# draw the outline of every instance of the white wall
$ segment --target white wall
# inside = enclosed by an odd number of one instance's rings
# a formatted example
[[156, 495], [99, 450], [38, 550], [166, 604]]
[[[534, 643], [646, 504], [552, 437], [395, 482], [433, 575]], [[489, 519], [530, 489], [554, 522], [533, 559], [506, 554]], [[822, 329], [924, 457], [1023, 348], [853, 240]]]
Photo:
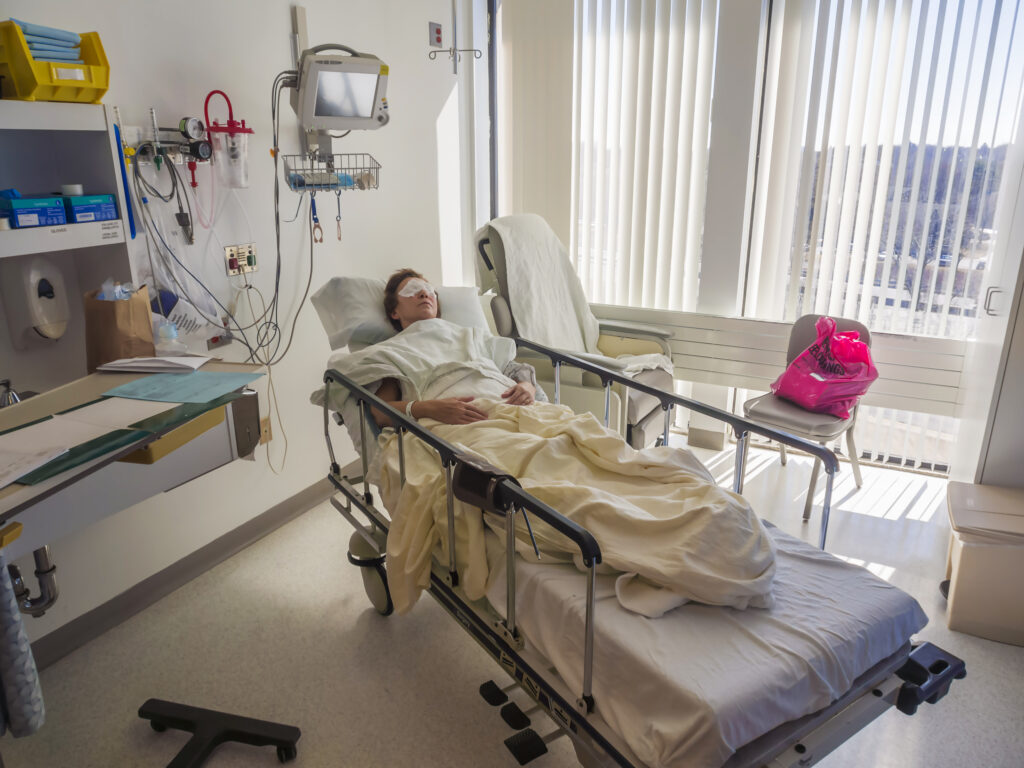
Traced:
[[[499, 4], [498, 95], [499, 148], [498, 153], [499, 215], [534, 213], [543, 216], [568, 249], [571, 232], [573, 82], [573, 3], [544, 0], [518, 0]], [[546, 82], [546, 88], [530, 88], [529, 83]]]
[[[250, 144], [250, 187], [237, 193], [247, 212], [262, 265], [255, 282], [268, 296], [272, 287], [273, 235], [270, 87], [276, 72], [291, 67], [290, 4], [281, 0], [204, 2], [183, 0], [173, 5], [105, 0], [37, 2], [33, 0], [7, 0], [4, 15], [76, 31], [99, 31], [111, 65], [111, 87], [103, 103], [119, 106], [126, 125], [147, 125], [148, 108], [153, 105], [164, 126], [184, 115], [201, 116], [205, 96], [212, 88], [227, 91], [236, 114], [256, 130]], [[306, 0], [310, 45], [336, 41], [377, 55], [389, 65], [390, 125], [376, 132], [357, 132], [335, 143], [335, 151], [371, 152], [381, 164], [380, 190], [343, 194], [343, 242], [335, 240], [334, 195], [317, 197], [326, 241], [316, 248], [312, 289], [337, 274], [380, 276], [407, 265], [441, 278], [440, 232], [453, 224], [439, 221], [440, 214], [459, 216], [459, 206], [441, 206], [438, 161], [439, 148], [458, 158], [457, 121], [447, 121], [444, 135], [437, 135], [439, 117], [457, 85], [449, 67], [427, 60], [427, 20], [450, 23], [449, 0]], [[307, 304], [299, 317], [295, 342], [287, 359], [273, 371], [289, 445], [286, 467], [280, 477], [269, 471], [264, 448], [257, 449], [257, 462], [238, 462], [108, 518], [85, 531], [52, 543], [61, 589], [61, 600], [44, 618], [26, 622], [33, 640], [91, 609], [324, 477], [327, 466], [319, 412], [307, 403], [309, 392], [318, 384], [329, 349], [313, 309]], [[308, 254], [303, 218], [283, 226], [282, 310], [292, 311], [306, 281]], [[216, 230], [224, 244], [250, 241], [249, 227], [230, 201]], [[286, 105], [282, 119], [282, 152], [298, 151], [294, 115]], [[223, 291], [226, 287], [215, 242], [205, 274]], [[286, 219], [295, 211], [296, 197], [285, 188], [281, 208]], [[271, 447], [278, 462], [284, 445], [277, 423]], [[224, 357], [242, 359], [241, 346], [234, 346]], [[197, 226], [197, 243], [204, 243], [206, 232]], [[212, 103], [211, 117], [226, 114]], [[21, 522], [31, 526], [30, 513]]]

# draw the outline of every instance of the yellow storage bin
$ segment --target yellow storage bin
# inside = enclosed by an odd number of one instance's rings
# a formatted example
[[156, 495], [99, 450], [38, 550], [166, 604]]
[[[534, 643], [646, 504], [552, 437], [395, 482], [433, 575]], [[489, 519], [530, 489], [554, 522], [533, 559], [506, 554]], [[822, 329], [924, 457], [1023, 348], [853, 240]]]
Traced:
[[32, 56], [21, 28], [12, 21], [2, 21], [0, 25], [0, 93], [7, 99], [71, 102], [99, 104], [109, 87], [109, 63], [97, 32], [81, 33], [81, 58], [85, 64], [35, 60]]

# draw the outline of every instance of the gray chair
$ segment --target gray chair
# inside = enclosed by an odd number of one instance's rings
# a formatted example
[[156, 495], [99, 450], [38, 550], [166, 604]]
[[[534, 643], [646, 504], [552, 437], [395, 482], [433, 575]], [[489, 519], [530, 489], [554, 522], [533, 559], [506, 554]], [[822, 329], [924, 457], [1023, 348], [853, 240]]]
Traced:
[[[862, 486], [862, 479], [854, 437], [857, 408], [854, 408], [848, 420], [826, 414], [811, 412], [790, 401], [779, 397], [770, 392], [744, 402], [744, 415], [750, 420], [824, 445], [845, 435], [857, 489]], [[808, 314], [796, 320], [791, 330], [787, 350], [787, 366], [817, 339], [815, 323], [822, 315]], [[838, 332], [854, 330], [859, 332], [861, 340], [870, 347], [871, 339], [869, 329], [858, 321], [835, 317]], [[803, 514], [803, 520], [809, 520], [815, 488], [821, 464], [820, 459], [815, 458]], [[786, 465], [786, 448], [780, 444], [782, 465]]]

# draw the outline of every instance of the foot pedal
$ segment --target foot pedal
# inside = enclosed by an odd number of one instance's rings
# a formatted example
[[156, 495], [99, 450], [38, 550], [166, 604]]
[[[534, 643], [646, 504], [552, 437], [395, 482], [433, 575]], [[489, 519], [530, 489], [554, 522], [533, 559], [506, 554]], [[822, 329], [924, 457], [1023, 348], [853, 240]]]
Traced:
[[527, 728], [505, 739], [504, 743], [520, 765], [524, 765], [548, 752], [545, 741], [531, 728]]
[[489, 680], [480, 686], [479, 690], [480, 694], [489, 705], [496, 706], [502, 705], [508, 701], [508, 696], [493, 680]]
[[530, 726], [531, 722], [529, 716], [524, 713], [517, 704], [513, 702], [509, 702], [501, 708], [500, 713], [503, 720], [514, 730], [520, 731]]

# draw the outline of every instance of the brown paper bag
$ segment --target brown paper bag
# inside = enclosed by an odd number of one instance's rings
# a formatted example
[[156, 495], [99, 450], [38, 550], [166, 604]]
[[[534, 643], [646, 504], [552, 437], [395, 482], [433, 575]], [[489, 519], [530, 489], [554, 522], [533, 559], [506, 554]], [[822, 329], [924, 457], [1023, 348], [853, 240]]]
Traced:
[[83, 300], [85, 320], [87, 362], [88, 372], [92, 374], [99, 365], [118, 359], [155, 356], [155, 348], [152, 327], [150, 301], [145, 284], [128, 299], [110, 301], [97, 299], [98, 290], [86, 293]]

